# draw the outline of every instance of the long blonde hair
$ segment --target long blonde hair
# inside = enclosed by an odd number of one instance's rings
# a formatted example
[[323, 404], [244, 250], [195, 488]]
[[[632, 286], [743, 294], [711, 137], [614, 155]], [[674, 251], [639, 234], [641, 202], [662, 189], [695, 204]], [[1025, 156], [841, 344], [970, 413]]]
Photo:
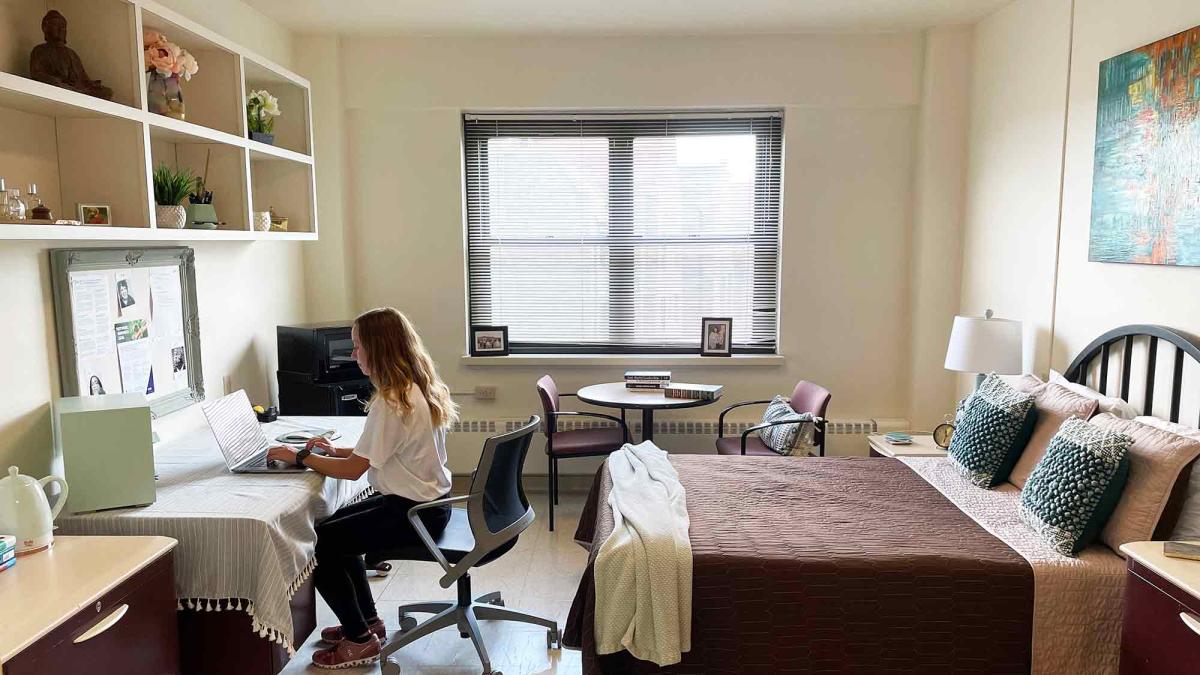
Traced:
[[411, 322], [398, 310], [387, 307], [370, 310], [357, 317], [354, 322], [360, 344], [366, 351], [371, 373], [370, 379], [376, 390], [369, 406], [381, 400], [395, 411], [406, 414], [412, 411], [412, 403], [408, 400], [410, 386], [415, 383], [428, 403], [432, 423], [435, 428], [446, 427], [458, 419], [458, 406], [451, 398], [449, 388], [437, 375], [434, 363]]

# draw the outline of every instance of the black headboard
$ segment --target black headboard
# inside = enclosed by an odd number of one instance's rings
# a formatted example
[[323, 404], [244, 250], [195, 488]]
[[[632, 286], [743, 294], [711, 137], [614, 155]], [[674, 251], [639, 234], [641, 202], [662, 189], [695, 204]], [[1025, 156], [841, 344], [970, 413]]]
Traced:
[[[1139, 402], [1130, 400], [1131, 375], [1136, 367], [1133, 361], [1135, 344], [1146, 342], [1144, 394], [1140, 402], [1143, 414], [1153, 414], [1156, 384], [1170, 377], [1170, 421], [1179, 422], [1181, 398], [1183, 388], [1185, 355], [1200, 363], [1200, 340], [1183, 332], [1157, 325], [1127, 325], [1108, 331], [1088, 344], [1071, 363], [1064, 375], [1070, 381], [1090, 386], [1104, 394], [1117, 395], [1137, 407]], [[1120, 391], [1113, 394], [1107, 392], [1111, 362], [1115, 361], [1120, 374]], [[1159, 359], [1160, 343], [1164, 341], [1174, 346], [1173, 357], [1167, 351], [1168, 359]], [[1095, 369], [1095, 360], [1099, 358], [1099, 371], [1093, 385], [1087, 382], [1088, 377]]]

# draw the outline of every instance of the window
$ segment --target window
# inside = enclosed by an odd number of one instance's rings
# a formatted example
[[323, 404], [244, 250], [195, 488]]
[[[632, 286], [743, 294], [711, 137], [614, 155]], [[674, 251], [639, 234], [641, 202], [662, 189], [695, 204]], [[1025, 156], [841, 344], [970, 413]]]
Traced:
[[471, 325], [508, 325], [511, 353], [683, 353], [699, 349], [701, 317], [732, 317], [735, 352], [775, 353], [778, 328], [780, 181], [782, 120], [780, 112], [552, 115], [464, 115], [469, 311]]

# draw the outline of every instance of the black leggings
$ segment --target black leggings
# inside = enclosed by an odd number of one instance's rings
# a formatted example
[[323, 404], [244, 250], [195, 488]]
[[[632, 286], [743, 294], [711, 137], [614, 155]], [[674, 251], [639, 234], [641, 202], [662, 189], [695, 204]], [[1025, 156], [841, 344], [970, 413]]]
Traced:
[[[374, 552], [419, 543], [419, 537], [407, 518], [407, 511], [418, 503], [398, 496], [377, 494], [343, 508], [316, 524], [316, 567], [314, 581], [316, 588], [339, 620], [346, 637], [355, 638], [368, 634], [368, 620], [378, 617], [361, 556]], [[434, 537], [442, 531], [449, 519], [450, 511], [448, 506], [421, 511], [421, 519]]]

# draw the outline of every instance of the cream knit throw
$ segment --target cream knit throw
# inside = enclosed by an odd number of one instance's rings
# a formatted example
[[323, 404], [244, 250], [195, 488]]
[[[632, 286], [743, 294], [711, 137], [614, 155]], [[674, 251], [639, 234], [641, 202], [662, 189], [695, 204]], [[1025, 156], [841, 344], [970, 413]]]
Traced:
[[608, 499], [614, 519], [613, 532], [601, 546], [594, 563], [595, 595], [595, 637], [598, 655], [625, 650], [635, 657], [662, 666], [679, 663], [682, 653], [690, 650], [690, 634], [692, 575], [692, 556], [688, 532], [689, 524], [684, 490], [666, 452], [648, 441], [635, 446], [628, 444], [607, 458], [607, 468], [613, 484]]

